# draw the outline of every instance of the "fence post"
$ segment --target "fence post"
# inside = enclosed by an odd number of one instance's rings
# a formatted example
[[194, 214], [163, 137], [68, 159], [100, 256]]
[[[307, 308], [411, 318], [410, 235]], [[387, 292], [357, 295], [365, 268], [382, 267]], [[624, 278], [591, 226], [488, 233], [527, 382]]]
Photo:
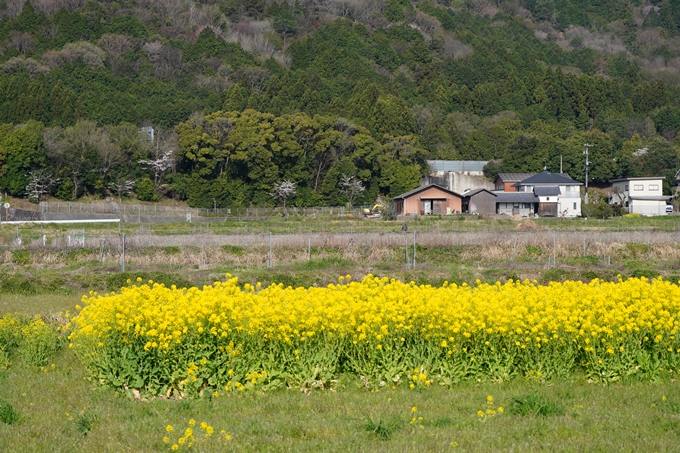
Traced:
[[125, 234], [123, 234], [122, 237], [122, 252], [121, 271], [124, 272], [125, 272], [125, 255], [126, 241]]
[[413, 240], [413, 260], [412, 267], [414, 271], [416, 268], [416, 231], [414, 231]]
[[311, 261], [311, 235], [308, 239], [308, 261]]
[[273, 266], [273, 257], [272, 238], [272, 233], [270, 230], [269, 235], [269, 243], [270, 247], [269, 256], [269, 266], [267, 266], [271, 269]]

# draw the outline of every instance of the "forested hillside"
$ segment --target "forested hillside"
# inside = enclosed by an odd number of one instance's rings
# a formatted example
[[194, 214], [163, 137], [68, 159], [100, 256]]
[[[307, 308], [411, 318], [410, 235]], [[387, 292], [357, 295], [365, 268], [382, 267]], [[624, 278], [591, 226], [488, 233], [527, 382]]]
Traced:
[[[680, 3], [670, 0], [353, 0], [206, 0], [195, 3], [178, 0], [81, 1], [77, 0], [0, 0], [0, 172], [0, 190], [14, 196], [54, 196], [68, 201], [82, 197], [135, 197], [143, 201], [172, 197], [203, 207], [274, 204], [273, 185], [286, 179], [295, 183], [297, 192], [288, 202], [298, 205], [340, 204], [347, 201], [338, 188], [343, 175], [361, 180], [366, 189], [360, 202], [369, 201], [379, 194], [391, 196], [416, 187], [428, 159], [492, 160], [487, 172], [558, 170], [561, 158], [564, 172], [583, 180], [583, 143], [592, 143], [590, 176], [596, 185], [616, 176], [666, 175], [666, 193], [679, 166], [676, 137], [680, 129]], [[153, 139], [139, 128], [153, 126]]]

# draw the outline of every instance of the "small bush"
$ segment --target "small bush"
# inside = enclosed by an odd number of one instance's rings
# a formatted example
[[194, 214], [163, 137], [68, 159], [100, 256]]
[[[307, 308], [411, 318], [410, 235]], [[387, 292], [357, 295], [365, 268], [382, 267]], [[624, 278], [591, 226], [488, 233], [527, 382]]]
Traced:
[[537, 255], [535, 256], [541, 255], [541, 250], [539, 247], [530, 245], [528, 245], [527, 244], [526, 249], [527, 254], [532, 255]]
[[510, 413], [514, 415], [525, 416], [545, 416], [560, 415], [564, 414], [564, 409], [556, 404], [547, 400], [539, 394], [535, 393], [514, 398], [513, 399], [509, 409]]
[[82, 412], [75, 417], [74, 422], [79, 432], [84, 436], [90, 431], [97, 420], [97, 416], [94, 414]]
[[590, 280], [599, 279], [600, 277], [596, 272], [592, 271], [588, 270], [590, 271], [584, 271], [582, 274], [582, 278], [584, 278]]
[[655, 278], [659, 276], [661, 274], [657, 271], [656, 271], [645, 269], [636, 269], [631, 273], [631, 277], [636, 278], [642, 278], [640, 277], [649, 278]]
[[20, 414], [8, 403], [0, 400], [0, 423], [11, 424], [16, 423], [21, 420]]
[[389, 421], [385, 421], [380, 417], [376, 422], [370, 417], [366, 415], [366, 420], [363, 426], [364, 429], [374, 434], [382, 440], [389, 440], [394, 432], [400, 428], [400, 423], [398, 419], [394, 418]]
[[29, 265], [32, 263], [32, 259], [31, 255], [29, 251], [24, 249], [20, 249], [12, 252], [12, 262], [18, 265]]
[[0, 278], [0, 293], [28, 295], [33, 295], [37, 293], [37, 290], [33, 279], [30, 279], [24, 276], [7, 276], [9, 277]]
[[244, 256], [245, 248], [241, 246], [231, 245], [224, 245], [220, 248], [225, 252], [232, 255], [237, 255], [235, 256], [240, 257]]
[[24, 365], [29, 366], [46, 366], [49, 358], [58, 350], [60, 343], [59, 335], [55, 327], [45, 323], [40, 317], [32, 320], [22, 328], [22, 336], [19, 351]]
[[303, 263], [298, 266], [301, 269], [308, 270], [312, 270], [323, 269], [331, 267], [348, 267], [352, 266], [351, 261], [345, 259], [339, 258], [330, 257], [316, 260], [314, 259]]
[[92, 250], [81, 247], [70, 249], [65, 252], [65, 259], [67, 263], [76, 263], [81, 260], [82, 257], [92, 254]]
[[633, 243], [630, 243], [626, 244], [626, 249], [630, 252], [634, 254], [646, 253], [649, 252], [649, 246], [645, 244]]

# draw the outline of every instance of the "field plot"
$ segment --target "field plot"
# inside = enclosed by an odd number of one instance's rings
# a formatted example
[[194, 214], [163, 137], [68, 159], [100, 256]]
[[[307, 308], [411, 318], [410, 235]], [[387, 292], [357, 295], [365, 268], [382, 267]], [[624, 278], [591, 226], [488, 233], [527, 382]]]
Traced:
[[675, 223], [654, 224], [609, 222], [588, 228], [549, 228], [549, 223], [527, 226], [469, 220], [427, 224], [424, 228], [402, 233], [394, 224], [358, 231], [357, 224], [339, 223], [330, 231], [284, 231], [252, 231], [262, 224], [246, 224], [244, 230], [216, 232], [215, 224], [195, 233], [126, 231], [125, 273], [117, 233], [101, 231], [114, 239], [110, 245], [97, 242], [94, 229], [82, 245], [6, 245], [0, 281], [0, 451], [185, 451], [476, 451], [676, 451], [680, 437], [680, 344], [677, 338], [680, 308], [678, 231]]

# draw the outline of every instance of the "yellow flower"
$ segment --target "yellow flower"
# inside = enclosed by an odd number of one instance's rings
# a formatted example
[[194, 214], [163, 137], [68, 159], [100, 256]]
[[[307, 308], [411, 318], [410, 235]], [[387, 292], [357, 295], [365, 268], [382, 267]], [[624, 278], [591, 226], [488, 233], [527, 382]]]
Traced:
[[167, 425], [166, 428], [166, 432], [170, 433], [171, 432], [172, 432], [174, 428], [173, 427], [172, 425]]
[[195, 422], [196, 423], [194, 419], [190, 419], [188, 422], [189, 425], [191, 426], [195, 426]]
[[499, 413], [503, 413], [504, 412], [504, 408], [501, 406], [500, 405], [497, 409], [497, 410]]
[[177, 444], [174, 444], [171, 446], [171, 450], [176, 451], [180, 448], [179, 447]]
[[485, 413], [481, 410], [480, 409], [477, 413], [478, 417], [483, 418], [485, 417]]
[[168, 443], [169, 441], [169, 439], [166, 435], [164, 438], [163, 436], [163, 441], [164, 443]]

